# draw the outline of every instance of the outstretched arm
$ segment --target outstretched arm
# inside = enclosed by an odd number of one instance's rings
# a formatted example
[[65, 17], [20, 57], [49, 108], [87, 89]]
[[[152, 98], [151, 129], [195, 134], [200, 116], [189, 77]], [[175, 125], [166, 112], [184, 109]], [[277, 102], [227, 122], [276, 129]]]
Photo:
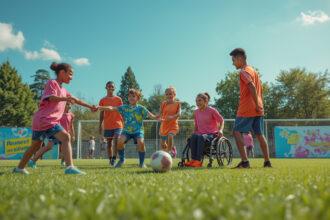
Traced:
[[72, 97], [66, 97], [69, 98], [70, 101], [68, 102], [71, 102], [73, 104], [77, 104], [82, 106], [85, 107], [89, 108], [90, 110], [94, 112], [97, 111], [97, 107], [93, 105], [90, 105], [83, 101], [75, 97], [71, 96]]
[[98, 106], [98, 110], [103, 111], [118, 111], [118, 108], [117, 107], [109, 106]]

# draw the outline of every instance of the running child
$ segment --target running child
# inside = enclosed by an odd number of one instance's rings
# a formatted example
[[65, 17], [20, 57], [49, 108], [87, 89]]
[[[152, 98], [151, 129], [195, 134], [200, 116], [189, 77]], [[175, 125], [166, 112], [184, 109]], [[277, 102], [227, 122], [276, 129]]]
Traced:
[[[115, 111], [100, 111], [99, 126], [99, 131], [102, 135], [102, 124], [104, 129], [103, 135], [107, 140], [107, 145], [108, 143], [107, 149], [108, 151], [109, 165], [113, 166], [115, 164], [117, 152], [117, 147], [118, 139], [122, 132], [123, 126], [123, 120], [121, 114]], [[107, 95], [99, 101], [99, 106], [110, 106], [117, 107], [123, 105], [122, 99], [114, 94], [115, 86], [114, 82], [110, 81], [106, 83]]]
[[239, 105], [235, 121], [234, 128], [234, 135], [237, 146], [241, 157], [241, 162], [235, 168], [249, 168], [250, 164], [245, 150], [243, 136], [242, 138], [242, 133], [253, 132], [256, 136], [260, 144], [261, 149], [264, 157], [264, 167], [272, 167], [269, 157], [269, 150], [267, 141], [263, 133], [263, 122], [264, 110], [263, 106], [262, 85], [258, 74], [252, 67], [247, 64], [245, 51], [241, 48], [235, 48], [230, 54], [233, 64], [236, 68], [240, 70], [239, 76], [240, 80], [240, 96]]
[[161, 137], [161, 145], [163, 150], [169, 153], [173, 158], [176, 157], [176, 149], [174, 145], [174, 137], [178, 132], [179, 130], [178, 119], [180, 117], [181, 111], [181, 107], [180, 102], [175, 100], [176, 94], [175, 88], [173, 87], [168, 87], [165, 91], [166, 101], [162, 102], [160, 108], [160, 114], [161, 124], [159, 133]]
[[128, 93], [128, 97], [129, 105], [125, 104], [121, 106], [117, 107], [107, 106], [100, 106], [99, 109], [105, 111], [115, 111], [119, 112], [122, 116], [124, 121], [124, 126], [123, 131], [118, 141], [118, 146], [117, 144], [118, 150], [119, 160], [114, 167], [119, 168], [125, 163], [125, 144], [132, 138], [137, 145], [139, 157], [139, 167], [144, 168], [146, 167], [144, 163], [145, 155], [144, 132], [143, 124], [143, 120], [149, 117], [153, 119], [159, 119], [155, 115], [150, 113], [144, 106], [137, 104], [141, 97], [141, 92], [135, 89], [130, 89]]
[[[36, 163], [43, 155], [44, 154], [50, 150], [51, 150], [54, 144], [59, 144], [59, 157], [61, 160], [61, 165], [65, 167], [65, 163], [63, 155], [63, 151], [61, 148], [61, 143], [55, 138], [53, 137], [48, 139], [48, 142], [46, 146], [40, 148], [28, 163], [28, 166], [32, 168], [36, 168], [37, 167]], [[63, 129], [69, 133], [72, 141], [74, 141], [75, 137], [74, 126], [73, 127], [74, 114], [70, 111], [71, 107], [71, 103], [67, 103], [65, 109], [65, 111], [60, 121], [60, 125], [64, 128]]]
[[190, 144], [191, 150], [192, 160], [185, 163], [185, 166], [192, 167], [202, 167], [202, 157], [205, 143], [209, 140], [210, 141], [214, 139], [215, 137], [219, 137], [223, 136], [224, 121], [222, 116], [220, 114], [215, 108], [208, 106], [209, 101], [210, 97], [208, 93], [199, 93], [196, 98], [196, 104], [198, 108], [195, 110], [194, 114], [195, 130], [193, 134], [190, 139]]
[[17, 167], [13, 171], [14, 173], [29, 174], [29, 172], [24, 168], [32, 156], [38, 151], [42, 144], [45, 137], [47, 138], [54, 137], [61, 142], [67, 168], [65, 170], [65, 174], [86, 174], [75, 167], [74, 168], [72, 156], [71, 138], [69, 133], [63, 129], [63, 128], [60, 124], [60, 120], [64, 112], [66, 103], [68, 102], [77, 104], [91, 109], [93, 111], [97, 111], [97, 108], [86, 103], [72, 96], [62, 85], [64, 83], [69, 84], [73, 77], [73, 70], [69, 64], [63, 63], [58, 64], [53, 62], [50, 67], [56, 74], [56, 80], [50, 80], [46, 83], [39, 107], [38, 111], [34, 114], [32, 126], [33, 133], [32, 134], [32, 145], [24, 154]]

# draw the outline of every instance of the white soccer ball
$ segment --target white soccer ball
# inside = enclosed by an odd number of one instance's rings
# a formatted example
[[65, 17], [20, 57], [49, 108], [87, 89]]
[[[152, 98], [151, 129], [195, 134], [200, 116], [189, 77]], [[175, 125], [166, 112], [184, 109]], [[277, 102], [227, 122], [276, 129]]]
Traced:
[[154, 171], [159, 172], [166, 172], [170, 170], [172, 166], [172, 158], [169, 153], [168, 153], [164, 151], [157, 151], [153, 153], [151, 157], [151, 164], [150, 164]]

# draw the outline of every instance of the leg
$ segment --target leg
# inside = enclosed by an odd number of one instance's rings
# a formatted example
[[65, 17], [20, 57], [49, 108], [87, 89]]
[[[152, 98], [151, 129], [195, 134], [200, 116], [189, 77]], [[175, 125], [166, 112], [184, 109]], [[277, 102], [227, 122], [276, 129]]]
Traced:
[[190, 145], [191, 151], [192, 160], [197, 160], [197, 149], [198, 145], [197, 144], [198, 140], [198, 136], [197, 134], [193, 134], [191, 137], [190, 141]]
[[242, 136], [240, 132], [238, 131], [234, 131], [233, 133], [237, 147], [242, 160], [245, 161], [249, 160], [248, 159], [246, 151], [244, 145], [244, 141]]
[[49, 141], [48, 142], [47, 146], [43, 147], [40, 148], [35, 154], [31, 160], [33, 160], [35, 162], [45, 153], [52, 149], [53, 145], [53, 143]]
[[196, 156], [196, 160], [201, 161], [204, 149], [205, 141], [204, 137], [201, 135], [199, 135], [197, 141], [197, 149]]
[[269, 150], [267, 141], [264, 135], [263, 134], [263, 117], [255, 117], [253, 122], [252, 126], [254, 133], [255, 133], [260, 145], [260, 147], [262, 151], [264, 158], [265, 161], [269, 161]]
[[256, 135], [256, 136], [259, 142], [260, 146], [261, 149], [263, 154], [264, 158], [265, 161], [269, 161], [269, 150], [267, 141], [264, 135], [260, 134]]
[[168, 137], [168, 150], [171, 152], [173, 150], [174, 136], [173, 134], [169, 134]]
[[166, 138], [165, 140], [162, 136], [161, 141], [161, 149], [164, 151], [168, 152]]
[[39, 140], [32, 140], [32, 144], [30, 148], [24, 153], [23, 157], [20, 161], [18, 167], [20, 169], [24, 169], [26, 165], [30, 159], [33, 155], [34, 154], [39, 150], [42, 145], [43, 141]]
[[119, 158], [119, 160], [115, 166], [115, 168], [118, 168], [122, 166], [123, 163], [124, 165], [125, 159], [125, 148], [124, 150], [126, 139], [127, 141], [127, 137], [125, 135], [121, 135], [118, 140], [118, 144], [117, 146]]
[[137, 138], [137, 143], [139, 158], [139, 165], [140, 167], [144, 167], [145, 152], [145, 148], [144, 139], [142, 138]]
[[62, 130], [60, 131], [54, 135], [56, 139], [60, 141], [62, 144], [62, 148], [66, 164], [66, 166], [73, 166], [72, 151], [71, 143], [70, 139], [71, 140], [70, 136], [66, 131]]
[[111, 137], [112, 138], [107, 138], [107, 148], [108, 156], [109, 160], [111, 160], [113, 156], [112, 144], [113, 138]]

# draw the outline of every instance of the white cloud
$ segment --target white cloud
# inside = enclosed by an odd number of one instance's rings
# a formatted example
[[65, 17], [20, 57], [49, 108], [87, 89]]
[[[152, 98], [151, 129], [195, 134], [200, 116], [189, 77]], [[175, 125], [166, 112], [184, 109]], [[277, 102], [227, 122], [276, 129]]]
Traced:
[[29, 60], [35, 60], [40, 59], [44, 60], [61, 61], [61, 57], [59, 53], [55, 50], [43, 47], [39, 52], [37, 51], [24, 51], [25, 58]]
[[309, 11], [305, 13], [303, 12], [301, 12], [299, 17], [298, 18], [298, 22], [299, 20], [302, 24], [303, 25], [307, 26], [309, 25], [313, 25], [319, 23], [324, 23], [330, 20], [329, 14], [328, 16], [325, 12], [318, 10], [316, 11]]
[[24, 42], [24, 36], [22, 32], [20, 30], [16, 35], [13, 31], [13, 28], [11, 24], [3, 23], [0, 22], [0, 52], [4, 51], [7, 49], [16, 49], [20, 50], [23, 48]]
[[78, 58], [73, 61], [76, 65], [81, 66], [91, 65], [90, 64], [89, 59], [87, 58]]

